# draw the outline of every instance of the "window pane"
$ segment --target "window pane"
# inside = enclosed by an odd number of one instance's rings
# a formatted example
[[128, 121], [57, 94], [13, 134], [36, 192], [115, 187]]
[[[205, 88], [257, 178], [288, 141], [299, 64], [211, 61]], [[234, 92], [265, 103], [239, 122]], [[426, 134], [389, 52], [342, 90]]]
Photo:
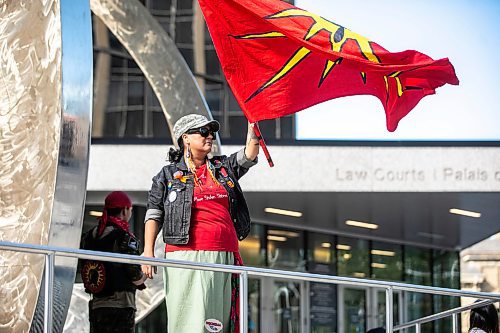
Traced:
[[126, 116], [125, 118], [126, 112], [112, 112], [110, 113], [106, 113], [105, 118], [104, 137], [122, 137], [126, 123]]
[[[460, 289], [459, 272], [459, 257], [457, 252], [438, 250], [433, 250], [433, 285], [437, 287]], [[434, 308], [434, 312], [441, 312], [456, 307], [460, 306], [460, 300], [458, 297], [444, 296], [434, 296], [433, 302]], [[444, 318], [446, 319], [439, 320], [434, 323], [435, 331], [438, 332], [452, 332], [452, 323], [451, 318]]]
[[142, 106], [144, 103], [144, 85], [142, 81], [129, 81], [128, 84], [128, 105], [133, 105]]
[[231, 139], [240, 139], [242, 143], [246, 139], [247, 131], [247, 119], [243, 115], [241, 116], [230, 116], [229, 121], [229, 128], [227, 129], [223, 129], [226, 133], [230, 128], [230, 134]]
[[120, 42], [113, 33], [109, 32], [108, 35], [109, 36], [110, 48], [114, 50], [123, 52], [127, 53], [124, 48]]
[[166, 10], [170, 10], [171, 2], [171, 0], [151, 0], [150, 3], [150, 8], [153, 9]]
[[275, 281], [273, 285], [273, 293], [274, 303], [272, 308], [274, 317], [275, 329], [271, 332], [276, 333], [290, 333], [299, 332], [301, 313], [301, 306], [300, 283], [293, 281]]
[[177, 9], [181, 10], [192, 9], [192, 1], [186, 0], [180, 0], [182, 1], [177, 1]]
[[206, 73], [209, 75], [219, 76], [221, 75], [221, 71], [219, 61], [216, 53], [215, 50], [206, 50], [205, 54], [206, 56]]
[[205, 97], [208, 105], [211, 111], [216, 111], [221, 110], [222, 107], [221, 102], [221, 85], [217, 84], [206, 84], [205, 89]]
[[127, 59], [127, 68], [128, 68], [130, 72], [131, 69], [133, 73], [134, 71], [135, 70], [140, 70], [138, 65], [136, 64], [135, 60], [131, 59]]
[[366, 332], [366, 303], [367, 305], [366, 293], [364, 289], [344, 288], [344, 319], [345, 332], [354, 332], [359, 333]]
[[143, 137], [143, 111], [128, 111], [126, 114], [126, 124], [125, 137]]
[[251, 277], [248, 281], [248, 333], [260, 333], [260, 325], [261, 317], [260, 312], [261, 304], [260, 295], [261, 291], [260, 280], [256, 279], [251, 279]]
[[[432, 285], [431, 275], [432, 269], [431, 251], [427, 249], [423, 249], [409, 246], [404, 246], [405, 256], [404, 262], [405, 270], [405, 275], [404, 273], [405, 282], [423, 285]], [[405, 292], [408, 320], [413, 320], [432, 314], [432, 295], [421, 293]], [[427, 324], [422, 326], [422, 333], [431, 333], [433, 328], [431, 324]]]
[[427, 249], [423, 249], [410, 246], [404, 246], [405, 254], [405, 259], [404, 263], [405, 267], [405, 281], [409, 283], [424, 285], [432, 285], [431, 274], [432, 270], [431, 251]]
[[156, 108], [161, 108], [159, 101], [156, 95], [151, 86], [150, 86], [148, 81], [145, 81], [147, 85], [148, 89], [147, 88], [148, 92], [146, 96], [147, 102], [149, 108], [153, 107]]
[[281, 138], [284, 139], [294, 139], [295, 128], [294, 115], [290, 115], [292, 116], [287, 116], [280, 118], [281, 124]]
[[159, 22], [164, 31], [171, 37], [170, 34], [170, 20], [167, 18], [162, 18]]
[[268, 243], [267, 248], [268, 252], [267, 254], [268, 266], [272, 268], [279, 268], [296, 270], [301, 271], [305, 271], [304, 245], [304, 241], [303, 232], [299, 231], [294, 231], [287, 229], [275, 227], [269, 227], [267, 234], [267, 239]]
[[126, 106], [127, 102], [126, 97], [127, 91], [127, 87], [124, 81], [117, 81], [113, 80], [110, 84], [108, 98], [108, 106], [111, 107], [122, 106]]
[[333, 235], [323, 234], [312, 232], [308, 232], [307, 236], [308, 242], [308, 271], [310, 272], [324, 274], [329, 274], [336, 275], [336, 263], [335, 240]]
[[339, 237], [337, 246], [338, 270], [340, 276], [348, 276], [364, 278], [369, 276], [369, 260], [368, 241], [344, 237]]
[[175, 42], [178, 43], [182, 43], [191, 44], [193, 43], [192, 36], [192, 20], [188, 20], [190, 21], [180, 21], [176, 22], [176, 27]]
[[179, 50], [186, 62], [191, 70], [192, 72], [193, 66], [193, 51], [192, 49], [180, 48], [179, 49]]
[[400, 245], [390, 244], [378, 242], [373, 242], [371, 252], [371, 269], [372, 273], [370, 277], [378, 279], [385, 280], [402, 281], [403, 276], [402, 261], [402, 251]]
[[434, 257], [433, 261], [434, 265], [433, 267], [434, 275], [434, 286], [449, 288], [460, 289], [459, 272], [459, 262], [458, 253], [456, 252], [440, 250], [434, 250]]
[[[126, 66], [127, 60], [128, 59], [122, 58], [124, 57], [112, 55], [111, 58], [111, 66], [112, 70], [116, 68], [121, 68], [124, 66]], [[116, 50], [115, 48], [112, 49]]]
[[266, 250], [265, 243], [265, 229], [262, 225], [252, 224], [250, 233], [245, 240], [241, 241], [239, 247], [240, 253], [244, 263], [248, 266], [265, 266], [265, 254]]
[[[171, 139], [171, 135], [164, 115], [162, 111], [158, 111], [160, 112], [152, 112], [153, 118], [153, 137], [158, 138], [164, 138]], [[170, 139], [169, 142], [171, 141]]]
[[272, 119], [270, 120], [259, 121], [259, 127], [264, 138], [275, 138], [276, 136], [276, 120]]
[[232, 91], [229, 87], [228, 84], [227, 86], [226, 84], [224, 93], [228, 95], [229, 104], [228, 107], [230, 112], [241, 112], [241, 109]]

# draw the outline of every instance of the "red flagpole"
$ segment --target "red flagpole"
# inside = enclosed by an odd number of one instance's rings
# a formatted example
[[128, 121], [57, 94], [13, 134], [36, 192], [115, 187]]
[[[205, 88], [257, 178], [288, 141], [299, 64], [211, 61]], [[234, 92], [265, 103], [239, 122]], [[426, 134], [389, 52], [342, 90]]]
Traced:
[[254, 132], [265, 155], [270, 167], [274, 167], [274, 164], [268, 150], [257, 123], [258, 122], [255, 122], [253, 128]]

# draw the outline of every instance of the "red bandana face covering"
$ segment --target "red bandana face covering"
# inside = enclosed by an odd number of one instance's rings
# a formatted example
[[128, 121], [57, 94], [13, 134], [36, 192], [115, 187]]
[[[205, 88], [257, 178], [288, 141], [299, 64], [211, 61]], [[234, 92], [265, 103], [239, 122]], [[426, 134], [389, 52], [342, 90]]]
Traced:
[[107, 211], [109, 209], [114, 209], [118, 208], [122, 209], [131, 207], [132, 203], [129, 197], [125, 192], [119, 191], [114, 191], [107, 196], [105, 200], [105, 205], [102, 216], [99, 221], [99, 223], [97, 235], [99, 236], [103, 233], [106, 226], [110, 225], [114, 225], [132, 235], [129, 230], [129, 226], [128, 222], [117, 217], [113, 216], [108, 216]]

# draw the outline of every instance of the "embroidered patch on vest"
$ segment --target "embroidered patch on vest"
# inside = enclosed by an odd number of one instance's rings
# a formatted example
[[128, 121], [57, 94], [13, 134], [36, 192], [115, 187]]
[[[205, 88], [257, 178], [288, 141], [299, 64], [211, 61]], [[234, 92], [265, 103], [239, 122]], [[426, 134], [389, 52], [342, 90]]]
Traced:
[[104, 289], [106, 281], [106, 272], [104, 264], [102, 262], [90, 260], [87, 260], [83, 266], [81, 272], [83, 282], [85, 289], [89, 291], [94, 294], [100, 292]]

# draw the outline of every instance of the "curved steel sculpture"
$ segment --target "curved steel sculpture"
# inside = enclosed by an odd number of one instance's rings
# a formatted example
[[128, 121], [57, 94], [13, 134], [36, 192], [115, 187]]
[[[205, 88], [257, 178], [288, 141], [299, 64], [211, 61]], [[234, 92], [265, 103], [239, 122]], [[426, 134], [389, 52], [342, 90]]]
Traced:
[[[59, 136], [54, 134], [59, 132], [61, 117], [60, 111], [61, 93], [61, 56], [59, 3], [55, 1], [30, 3], [29, 10], [20, 3], [11, 2], [0, 6], [0, 47], [1, 53], [0, 80], [0, 143], [1, 163], [0, 184], [1, 190], [0, 207], [1, 211], [0, 226], [0, 240], [47, 245], [48, 237], [56, 176]], [[1, 252], [0, 257], [0, 279], [2, 286], [0, 293], [0, 332], [28, 332], [30, 325], [38, 292], [44, 265], [42, 258], [14, 252]], [[33, 134], [38, 134], [38, 140], [34, 140]]]
[[[2, 62], [0, 88], [0, 154], [2, 161], [0, 172], [1, 198], [0, 239], [16, 242], [69, 247], [78, 247], [82, 228], [89, 154], [92, 89], [92, 49], [89, 2], [82, 0], [56, 0], [19, 2], [0, 0], [0, 58]], [[178, 118], [187, 113], [199, 113], [212, 118], [209, 110], [188, 67], [176, 47], [158, 23], [137, 0], [91, 0], [92, 9], [124, 45], [143, 71], [159, 100], [170, 128]], [[42, 308], [38, 299], [44, 264], [40, 257], [2, 251], [0, 255], [0, 279], [3, 284], [0, 294], [0, 332], [17, 332], [40, 331], [39, 313]], [[76, 269], [76, 260], [57, 258], [55, 272], [55, 300], [54, 331], [59, 333], [67, 311]], [[162, 282], [159, 276], [148, 284], [148, 292], [139, 294], [137, 302], [139, 320], [164, 300]], [[64, 330], [86, 332], [88, 325], [87, 318], [81, 323], [73, 311], [67, 318]], [[71, 303], [85, 308], [88, 297], [78, 298], [78, 285]], [[163, 245], [159, 242], [157, 249], [160, 254]], [[216, 142], [215, 153], [219, 150], [220, 142]]]
[[[2, 62], [0, 88], [0, 155], [2, 160], [0, 176], [1, 198], [0, 239], [13, 242], [72, 247], [79, 247], [86, 186], [90, 132], [92, 77], [92, 51], [89, 4], [85, 1], [59, 0], [25, 2], [11, 1], [0, 1], [0, 58]], [[3, 251], [0, 255], [0, 279], [2, 286], [0, 293], [0, 331], [6, 333], [36, 331], [38, 326], [32, 323], [42, 278], [44, 263], [42, 257]], [[57, 285], [55, 327], [56, 331], [61, 331], [70, 298], [77, 262], [59, 257], [56, 261], [55, 278]]]

